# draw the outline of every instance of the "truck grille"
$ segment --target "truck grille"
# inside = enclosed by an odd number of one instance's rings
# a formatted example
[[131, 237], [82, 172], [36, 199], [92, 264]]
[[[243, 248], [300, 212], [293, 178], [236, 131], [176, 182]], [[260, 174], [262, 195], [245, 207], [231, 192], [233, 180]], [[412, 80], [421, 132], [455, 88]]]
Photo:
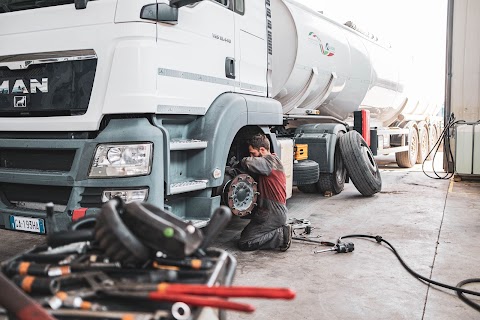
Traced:
[[101, 208], [103, 204], [102, 201], [102, 195], [104, 188], [85, 188], [83, 194], [82, 192], [81, 197], [80, 206], [86, 208]]
[[75, 150], [39, 149], [24, 149], [4, 148], [0, 148], [0, 168], [5, 169], [36, 170], [45, 171], [66, 172], [70, 171], [75, 155]]
[[45, 203], [52, 202], [57, 205], [67, 205], [72, 189], [71, 187], [55, 186], [47, 186], [31, 185], [8, 183], [0, 183], [0, 196], [4, 199], [10, 202], [32, 202]]
[[66, 116], [79, 115], [85, 114], [89, 104], [97, 63], [97, 59], [93, 50], [79, 50], [62, 52], [40, 53], [28, 55], [6, 56], [0, 57], [0, 116], [6, 117]]

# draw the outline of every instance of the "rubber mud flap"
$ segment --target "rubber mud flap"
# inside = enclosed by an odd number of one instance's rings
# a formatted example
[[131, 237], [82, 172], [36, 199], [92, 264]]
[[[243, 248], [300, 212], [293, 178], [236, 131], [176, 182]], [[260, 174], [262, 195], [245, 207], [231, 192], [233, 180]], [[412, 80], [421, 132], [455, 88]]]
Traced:
[[342, 136], [340, 139], [340, 149], [344, 164], [347, 170], [349, 176], [355, 186], [360, 193], [365, 196], [371, 196], [381, 191], [382, 183], [380, 172], [376, 163], [372, 152], [363, 138], [357, 131], [350, 131]]

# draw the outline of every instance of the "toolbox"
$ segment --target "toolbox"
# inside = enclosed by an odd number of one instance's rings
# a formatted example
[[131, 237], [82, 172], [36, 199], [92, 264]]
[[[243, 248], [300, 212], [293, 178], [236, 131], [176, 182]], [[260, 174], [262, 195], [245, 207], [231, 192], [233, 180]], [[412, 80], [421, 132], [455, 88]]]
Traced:
[[[47, 320], [55, 319], [162, 320], [205, 320], [226, 319], [226, 310], [251, 313], [256, 309], [250, 304], [227, 300], [231, 297], [240, 297], [292, 300], [296, 293], [287, 288], [240, 287], [231, 286], [237, 263], [235, 258], [226, 251], [209, 247], [212, 240], [225, 228], [232, 215], [228, 207], [217, 208], [212, 216], [210, 224], [203, 231], [161, 209], [145, 203], [125, 203], [120, 199], [114, 199], [104, 204], [100, 213], [93, 218], [86, 217], [72, 223], [67, 230], [49, 234], [45, 245], [37, 247], [2, 263], [0, 277], [0, 304], [5, 307], [4, 315], [11, 319], [28, 320], [32, 319]], [[47, 218], [54, 216], [53, 204], [46, 204]]]
[[[149, 301], [140, 295], [136, 296], [142, 287], [146, 289], [158, 286], [159, 282], [165, 285], [188, 284], [197, 284], [209, 287], [220, 285], [229, 286], [232, 282], [236, 267], [236, 259], [224, 250], [210, 249], [206, 251], [206, 257], [201, 260], [192, 259], [194, 266], [181, 266], [187, 260], [157, 262], [143, 268], [123, 268], [102, 258], [102, 253], [96, 247], [81, 248], [72, 246], [70, 253], [62, 254], [49, 253], [48, 247], [40, 246], [1, 263], [2, 271], [10, 280], [20, 287], [57, 319], [156, 319], [160, 320], [167, 319], [183, 320], [192, 319], [225, 319], [227, 314], [224, 310], [206, 307], [196, 307], [190, 308], [188, 304], [181, 302], [159, 301]], [[7, 319], [16, 319], [13, 315], [0, 308], [0, 315], [7, 316]], [[81, 254], [75, 254], [73, 250], [86, 250]], [[118, 288], [109, 294], [108, 286], [112, 289]], [[53, 263], [56, 258], [64, 260]]]

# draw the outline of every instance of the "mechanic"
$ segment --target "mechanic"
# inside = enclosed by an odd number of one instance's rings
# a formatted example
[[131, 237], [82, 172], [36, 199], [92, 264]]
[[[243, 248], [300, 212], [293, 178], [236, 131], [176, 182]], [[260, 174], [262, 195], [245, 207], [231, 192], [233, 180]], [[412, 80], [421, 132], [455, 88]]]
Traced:
[[251, 251], [259, 249], [279, 249], [284, 252], [290, 247], [293, 229], [291, 225], [286, 224], [287, 217], [286, 196], [286, 178], [283, 167], [279, 158], [270, 152], [270, 143], [267, 137], [262, 134], [257, 134], [248, 141], [250, 157], [243, 158], [241, 162], [243, 168], [252, 173], [258, 175], [258, 189], [260, 193], [259, 197], [257, 210], [251, 214], [251, 222], [243, 229], [238, 245], [242, 251]]

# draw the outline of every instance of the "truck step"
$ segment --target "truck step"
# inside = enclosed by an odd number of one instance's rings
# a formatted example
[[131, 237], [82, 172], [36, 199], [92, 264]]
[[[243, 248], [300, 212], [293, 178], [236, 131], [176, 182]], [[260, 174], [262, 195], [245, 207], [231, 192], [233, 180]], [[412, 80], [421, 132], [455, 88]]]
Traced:
[[171, 184], [170, 187], [170, 194], [179, 194], [193, 191], [202, 190], [206, 189], [208, 180], [195, 180], [193, 181], [187, 181], [176, 183]]
[[209, 141], [205, 141], [193, 139], [175, 139], [170, 141], [170, 150], [174, 151], [183, 150], [203, 149], [207, 148], [208, 142]]

